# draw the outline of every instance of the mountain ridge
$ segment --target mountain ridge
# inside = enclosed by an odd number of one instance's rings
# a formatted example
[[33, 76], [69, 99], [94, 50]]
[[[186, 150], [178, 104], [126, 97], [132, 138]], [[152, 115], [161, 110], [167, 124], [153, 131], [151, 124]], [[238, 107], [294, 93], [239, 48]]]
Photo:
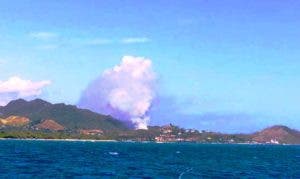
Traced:
[[111, 116], [99, 114], [86, 109], [81, 109], [73, 105], [67, 105], [63, 103], [52, 104], [41, 99], [36, 99], [31, 101], [27, 101], [23, 99], [19, 99], [9, 102], [6, 106], [0, 107], [0, 137], [17, 138], [79, 138], [98, 139], [123, 140], [145, 141], [168, 142], [190, 142], [213, 143], [256, 143], [279, 144], [300, 144], [300, 131], [281, 125], [275, 125], [251, 134], [225, 134], [218, 132], [200, 131], [192, 129], [185, 129], [171, 124], [164, 126], [149, 126], [149, 130], [134, 130], [128, 126], [125, 122], [112, 118]]
[[31, 101], [27, 101], [22, 99], [18, 99], [10, 102], [7, 105], [0, 108], [1, 117], [6, 118], [14, 115], [26, 117], [30, 119], [30, 124], [35, 125], [43, 121], [43, 120], [50, 119], [54, 120], [65, 127], [70, 130], [85, 129], [89, 129], [98, 128], [104, 130], [127, 130], [128, 128], [124, 123], [107, 115], [99, 114], [86, 109], [82, 109], [75, 107], [77, 106], [63, 104], [65, 103], [52, 104], [46, 101], [40, 99], [36, 99]]

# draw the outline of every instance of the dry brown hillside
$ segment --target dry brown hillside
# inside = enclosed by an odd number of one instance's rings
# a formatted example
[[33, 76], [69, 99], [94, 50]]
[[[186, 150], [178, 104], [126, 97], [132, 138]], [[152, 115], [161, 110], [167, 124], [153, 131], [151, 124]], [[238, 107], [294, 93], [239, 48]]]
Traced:
[[0, 119], [0, 125], [11, 126], [23, 126], [29, 123], [31, 121], [28, 118], [19, 116], [9, 116], [8, 118], [4, 119]]
[[36, 129], [43, 129], [57, 131], [63, 130], [66, 128], [53, 120], [49, 119], [48, 119], [46, 120], [45, 120], [35, 126]]
[[262, 143], [266, 143], [271, 142], [269, 143], [276, 142], [280, 143], [299, 144], [300, 142], [300, 132], [296, 130], [291, 129], [285, 126], [278, 125], [276, 126], [270, 127], [263, 130], [254, 134], [252, 139], [257, 142]]

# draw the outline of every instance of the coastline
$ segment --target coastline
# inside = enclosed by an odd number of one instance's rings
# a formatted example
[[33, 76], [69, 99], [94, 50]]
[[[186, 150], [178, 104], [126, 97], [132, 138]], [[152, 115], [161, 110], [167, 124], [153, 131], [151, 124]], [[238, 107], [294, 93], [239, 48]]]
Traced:
[[40, 141], [59, 142], [104, 142], [125, 143], [146, 143], [165, 144], [194, 144], [213, 145], [255, 145], [282, 146], [300, 146], [300, 144], [279, 144], [261, 143], [210, 143], [192, 142], [164, 142], [146, 141], [127, 141], [109, 140], [102, 140], [84, 139], [41, 139], [23, 138], [0, 138], [0, 141], [8, 140], [17, 141]]
[[2, 140], [17, 140], [32, 141], [59, 141], [74, 142], [118, 142], [120, 141], [114, 140], [101, 140], [85, 139], [41, 139], [25, 138], [0, 138], [0, 142]]

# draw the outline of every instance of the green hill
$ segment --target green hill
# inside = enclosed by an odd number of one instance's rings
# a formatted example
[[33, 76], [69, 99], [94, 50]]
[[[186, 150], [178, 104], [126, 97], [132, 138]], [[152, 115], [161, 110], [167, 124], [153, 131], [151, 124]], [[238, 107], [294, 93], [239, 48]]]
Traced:
[[12, 101], [5, 106], [0, 108], [0, 138], [36, 138], [59, 139], [64, 139], [68, 138], [73, 139], [96, 139], [105, 140], [110, 139], [124, 141], [145, 141], [168, 142], [189, 142], [212, 143], [252, 143], [275, 144], [300, 144], [300, 131], [292, 129], [285, 126], [277, 125], [252, 134], [227, 134], [205, 131], [200, 131], [192, 129], [185, 129], [171, 124], [164, 126], [149, 126], [149, 130], [134, 130], [125, 123], [106, 115], [102, 115], [89, 110], [77, 108], [76, 106], [62, 104], [54, 104], [38, 99], [31, 101], [26, 101], [21, 99]]
[[50, 119], [65, 127], [66, 130], [92, 129], [100, 129], [104, 131], [117, 131], [129, 129], [126, 124], [109, 116], [103, 115], [84, 109], [80, 109], [75, 106], [71, 105], [59, 104], [52, 104], [48, 102], [38, 99], [31, 101], [26, 101], [22, 99], [18, 99], [10, 102], [5, 106], [0, 108], [0, 118], [6, 118], [10, 116], [21, 116], [29, 118], [30, 122], [29, 126], [34, 126], [42, 122], [43, 120]]

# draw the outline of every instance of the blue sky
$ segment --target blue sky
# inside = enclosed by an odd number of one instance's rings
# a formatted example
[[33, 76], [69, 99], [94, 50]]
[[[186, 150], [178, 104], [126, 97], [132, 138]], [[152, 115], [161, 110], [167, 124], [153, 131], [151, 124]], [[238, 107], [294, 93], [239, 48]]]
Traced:
[[106, 69], [118, 64], [124, 55], [142, 56], [151, 59], [155, 70], [159, 77], [159, 94], [162, 100], [160, 107], [156, 107], [152, 124], [162, 124], [170, 122], [186, 127], [232, 132], [245, 131], [250, 132], [274, 124], [283, 124], [300, 129], [300, 69], [300, 11], [300, 1], [265, 0], [241, 1], [236, 0], [210, 1], [92, 1], [28, 1], [23, 0], [16, 2], [2, 0], [0, 4], [0, 81], [5, 81], [13, 76], [33, 81], [50, 80], [51, 84], [47, 86], [39, 96], [52, 102], [64, 102], [75, 105], [86, 86]]

